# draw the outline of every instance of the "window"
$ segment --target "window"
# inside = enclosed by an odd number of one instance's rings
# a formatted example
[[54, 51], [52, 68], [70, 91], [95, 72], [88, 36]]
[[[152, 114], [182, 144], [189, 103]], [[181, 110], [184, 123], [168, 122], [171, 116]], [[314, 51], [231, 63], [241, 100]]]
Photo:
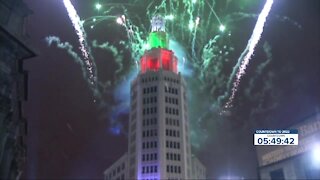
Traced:
[[270, 172], [270, 174], [271, 180], [275, 180], [284, 179], [284, 175], [282, 167], [281, 169], [278, 169]]

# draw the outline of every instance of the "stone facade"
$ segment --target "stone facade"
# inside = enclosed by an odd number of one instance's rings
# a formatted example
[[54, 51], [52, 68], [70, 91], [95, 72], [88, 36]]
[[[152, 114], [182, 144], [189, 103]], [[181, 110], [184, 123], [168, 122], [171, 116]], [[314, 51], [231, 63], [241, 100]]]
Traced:
[[26, 145], [27, 123], [26, 119], [23, 116], [23, 103], [27, 98], [27, 80], [28, 78], [27, 73], [23, 68], [23, 60], [29, 58], [34, 57], [35, 55], [26, 44], [27, 36], [25, 32], [25, 24], [26, 18], [31, 12], [21, 0], [0, 0], [0, 179], [18, 179], [21, 174], [26, 157]]

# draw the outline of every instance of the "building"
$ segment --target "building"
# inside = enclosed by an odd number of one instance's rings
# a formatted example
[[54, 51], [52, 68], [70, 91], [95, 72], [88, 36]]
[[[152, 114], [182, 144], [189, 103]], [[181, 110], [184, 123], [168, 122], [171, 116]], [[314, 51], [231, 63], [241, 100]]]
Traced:
[[291, 127], [288, 129], [298, 129], [299, 139], [299, 144], [295, 146], [257, 146], [257, 151], [259, 166], [259, 173], [261, 179], [314, 179], [320, 179], [320, 113], [311, 116], [302, 122]]
[[128, 155], [126, 152], [121, 158], [117, 160], [114, 164], [105, 171], [104, 174], [105, 179], [112, 179], [123, 180], [127, 177], [128, 177], [127, 171], [128, 163]]
[[206, 169], [205, 167], [196, 156], [192, 155], [191, 158], [191, 165], [192, 169], [190, 179], [198, 180], [201, 179], [206, 179]]
[[27, 37], [25, 27], [26, 18], [31, 12], [21, 0], [0, 0], [0, 179], [18, 179], [21, 174], [26, 157], [26, 145], [27, 123], [26, 119], [23, 116], [23, 111], [22, 107], [23, 101], [27, 99], [27, 80], [28, 78], [27, 73], [23, 68], [23, 60], [35, 56], [26, 43]]
[[[131, 95], [130, 110], [128, 151], [126, 155], [105, 171], [105, 179], [141, 179], [145, 180], [164, 179], [190, 179], [195, 176], [191, 172], [196, 172], [197, 176], [203, 176], [205, 179], [205, 168], [200, 162], [191, 156], [191, 150], [189, 132], [189, 126], [188, 111], [186, 91], [186, 83], [178, 71], [177, 66], [178, 61], [173, 52], [168, 48], [168, 37], [165, 31], [164, 21], [160, 16], [156, 16], [151, 20], [152, 30], [148, 39], [150, 47], [141, 58], [140, 65], [140, 71], [138, 75], [131, 84]], [[113, 176], [113, 170], [121, 161], [127, 159], [126, 171], [124, 178], [117, 176]], [[195, 171], [201, 170], [200, 174]]]

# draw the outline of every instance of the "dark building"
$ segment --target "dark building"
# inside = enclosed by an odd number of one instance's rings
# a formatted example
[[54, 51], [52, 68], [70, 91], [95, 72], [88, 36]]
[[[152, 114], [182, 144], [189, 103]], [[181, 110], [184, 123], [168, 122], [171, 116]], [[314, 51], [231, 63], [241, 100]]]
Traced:
[[265, 180], [282, 179], [320, 179], [320, 113], [318, 113], [308, 117], [302, 122], [290, 127], [289, 129], [298, 129], [299, 139], [298, 145], [294, 145], [290, 146], [289, 145], [269, 146], [257, 146], [257, 152], [259, 164], [259, 170], [260, 178]]
[[23, 115], [22, 103], [27, 99], [27, 82], [28, 78], [27, 73], [23, 68], [23, 60], [30, 58], [35, 56], [34, 52], [31, 51], [27, 44], [28, 35], [26, 35], [25, 26], [26, 18], [31, 12], [21, 0], [0, 0], [0, 179], [17, 179], [21, 174], [26, 157], [26, 144], [27, 122]]

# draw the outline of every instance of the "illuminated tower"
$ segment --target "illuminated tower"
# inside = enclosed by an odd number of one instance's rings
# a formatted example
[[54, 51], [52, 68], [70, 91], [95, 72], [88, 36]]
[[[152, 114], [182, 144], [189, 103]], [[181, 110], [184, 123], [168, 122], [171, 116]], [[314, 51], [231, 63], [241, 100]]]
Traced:
[[[168, 34], [165, 31], [165, 22], [163, 18], [159, 16], [155, 16], [151, 22], [152, 27], [148, 39], [150, 49], [146, 50], [140, 61], [140, 71], [138, 75], [131, 83], [131, 90], [130, 113], [128, 141], [128, 152], [109, 168], [105, 172], [105, 179], [140, 179], [144, 180], [177, 179], [194, 179], [205, 178], [205, 167], [191, 154], [187, 102], [186, 84], [177, 69], [177, 58], [169, 48]], [[203, 176], [195, 176], [191, 174], [196, 171]]]
[[151, 21], [152, 29], [148, 39], [150, 49], [146, 50], [140, 61], [140, 72], [136, 79], [131, 83], [131, 107], [129, 127], [129, 144], [128, 149], [129, 171], [129, 178], [148, 179], [185, 179], [189, 177], [187, 172], [191, 172], [189, 132], [186, 92], [186, 87], [185, 82], [177, 70], [177, 59], [173, 52], [169, 49], [168, 36], [165, 30], [165, 20], [159, 16], [155, 16]]

